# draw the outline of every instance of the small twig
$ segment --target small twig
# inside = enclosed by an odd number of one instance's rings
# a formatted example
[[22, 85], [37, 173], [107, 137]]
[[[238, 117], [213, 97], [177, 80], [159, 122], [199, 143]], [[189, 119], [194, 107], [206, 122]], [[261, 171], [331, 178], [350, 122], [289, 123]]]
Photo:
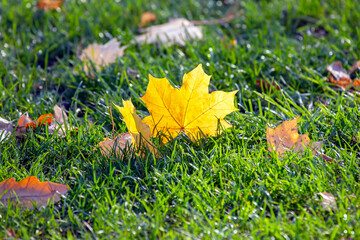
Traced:
[[115, 139], [115, 136], [114, 123], [112, 112], [111, 106], [109, 106], [109, 109], [112, 122], [112, 127], [113, 135], [113, 139]]

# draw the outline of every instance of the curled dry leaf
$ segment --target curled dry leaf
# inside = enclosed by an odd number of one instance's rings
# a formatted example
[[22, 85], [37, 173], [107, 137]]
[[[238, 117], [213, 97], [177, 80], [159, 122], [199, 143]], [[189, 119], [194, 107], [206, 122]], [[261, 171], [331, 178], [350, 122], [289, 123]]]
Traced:
[[[52, 134], [56, 133], [60, 136], [66, 136], [66, 127], [68, 127], [69, 126], [68, 117], [66, 113], [63, 109], [56, 105], [55, 104], [54, 109], [53, 120], [50, 122], [49, 129], [48, 129], [50, 134]], [[72, 130], [74, 129], [69, 129]]]
[[232, 126], [224, 120], [225, 116], [238, 109], [234, 105], [234, 97], [237, 91], [230, 92], [216, 91], [209, 94], [209, 88], [210, 76], [204, 72], [201, 64], [190, 72], [184, 75], [183, 80], [183, 86], [179, 89], [173, 88], [166, 78], [159, 79], [149, 76], [149, 83], [145, 94], [141, 99], [146, 105], [151, 115], [142, 120], [151, 127], [153, 137], [163, 133], [165, 137], [161, 140], [164, 144], [170, 139], [174, 138], [181, 133], [184, 133], [193, 140], [199, 139], [204, 136], [215, 136], [222, 131], [219, 128], [219, 122], [224, 130]]
[[2, 140], [7, 140], [11, 134], [14, 128], [14, 126], [12, 122], [7, 120], [0, 117], [0, 142], [4, 141]]
[[61, 7], [63, 3], [63, 1], [61, 0], [42, 0], [38, 1], [37, 5], [38, 9], [47, 10], [55, 10]]
[[330, 64], [327, 68], [327, 70], [330, 74], [328, 78], [329, 81], [337, 86], [341, 88], [346, 89], [350, 86], [353, 88], [360, 87], [360, 80], [358, 79], [352, 80], [350, 76], [353, 75], [358, 68], [360, 63], [358, 62], [353, 65], [349, 73], [343, 68], [341, 62], [337, 61]]
[[89, 64], [88, 60], [92, 61], [93, 62], [96, 69], [99, 70], [103, 67], [115, 62], [118, 57], [123, 56], [125, 50], [127, 46], [120, 47], [120, 43], [114, 38], [109, 41], [103, 45], [95, 43], [90, 45], [81, 52], [80, 58], [84, 63], [84, 69], [87, 74], [89, 71]]
[[106, 138], [101, 142], [98, 145], [103, 156], [108, 156], [112, 153], [114, 153], [116, 157], [120, 158], [121, 157], [126, 146], [130, 146], [131, 144], [132, 138], [129, 132], [124, 134], [119, 135], [114, 139]]
[[140, 19], [139, 27], [143, 27], [147, 25], [147, 24], [156, 20], [157, 19], [157, 15], [151, 12], [144, 12], [141, 16], [141, 21]]
[[150, 140], [151, 136], [151, 131], [149, 126], [141, 120], [141, 118], [136, 114], [136, 110], [134, 106], [131, 101], [131, 100], [126, 101], [122, 100], [123, 104], [123, 107], [118, 107], [120, 106], [115, 105], [122, 115], [124, 119], [123, 119], [131, 136], [132, 142], [138, 150], [141, 150], [143, 146], [144, 147], [148, 148], [150, 152], [157, 154], [156, 153], [156, 149], [153, 145]]
[[28, 113], [26, 112], [19, 118], [17, 126], [15, 132], [15, 136], [19, 137], [23, 134], [26, 133], [26, 129], [29, 128], [36, 128], [36, 122], [30, 118]]
[[321, 192], [317, 194], [322, 197], [321, 205], [324, 209], [328, 210], [336, 208], [336, 200], [334, 196], [330, 193], [325, 192]]
[[193, 39], [202, 39], [203, 35], [201, 27], [195, 25], [191, 22], [183, 18], [174, 19], [167, 23], [159, 25], [152, 26], [144, 29], [144, 34], [140, 35], [135, 38], [135, 42], [142, 44], [162, 43], [163, 45], [168, 46], [178, 44], [176, 45], [184, 46], [186, 41], [189, 41]]
[[[285, 121], [276, 128], [272, 129], [267, 126], [267, 130], [266, 137], [267, 135], [268, 148], [270, 152], [275, 151], [276, 153], [283, 154], [288, 151], [299, 152], [303, 152], [306, 147], [308, 147], [311, 141], [307, 133], [303, 135], [298, 134], [297, 126], [299, 118], [298, 116], [297, 118], [289, 121]], [[313, 154], [318, 154], [317, 150], [321, 149], [322, 142], [314, 142], [310, 145], [313, 151]]]
[[8, 179], [0, 183], [0, 202], [6, 205], [8, 201], [13, 202], [17, 202], [17, 199], [22, 204], [28, 207], [32, 208], [32, 202], [36, 202], [40, 206], [46, 206], [50, 200], [56, 202], [60, 200], [59, 194], [64, 195], [68, 192], [68, 187], [65, 185], [49, 182], [40, 182], [35, 176], [31, 176], [21, 180], [23, 181], [16, 182], [14, 178]]

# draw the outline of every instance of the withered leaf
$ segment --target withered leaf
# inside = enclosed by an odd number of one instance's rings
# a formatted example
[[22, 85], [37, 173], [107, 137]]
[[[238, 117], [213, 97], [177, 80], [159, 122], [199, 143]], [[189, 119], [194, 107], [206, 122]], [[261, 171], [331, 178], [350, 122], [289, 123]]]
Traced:
[[0, 118], [0, 142], [4, 141], [2, 140], [7, 140], [8, 138], [11, 134], [14, 128], [14, 126], [12, 122], [5, 119], [1, 117]]
[[37, 4], [38, 9], [47, 10], [55, 10], [61, 7], [64, 1], [60, 0], [39, 0]]
[[[304, 151], [305, 148], [308, 147], [311, 141], [308, 134], [300, 135], [298, 132], [297, 127], [298, 121], [300, 117], [289, 121], [285, 121], [278, 126], [277, 128], [273, 129], [267, 126], [267, 130], [266, 137], [267, 135], [268, 148], [270, 152], [275, 151], [276, 153], [283, 154], [287, 152], [287, 151], [300, 152]], [[313, 150], [313, 154], [317, 154], [317, 150], [321, 149], [321, 142], [314, 142], [310, 145]]]
[[147, 24], [156, 20], [157, 19], [157, 15], [151, 12], [144, 12], [141, 16], [141, 21], [140, 19], [139, 27], [143, 27], [147, 25]]
[[17, 126], [15, 132], [15, 136], [20, 137], [22, 136], [22, 134], [26, 133], [26, 129], [29, 128], [36, 128], [37, 126], [35, 121], [30, 118], [28, 113], [26, 112], [19, 118]]
[[100, 147], [101, 152], [103, 156], [110, 156], [112, 152], [118, 158], [119, 158], [123, 155], [123, 151], [126, 147], [131, 145], [132, 139], [130, 133], [127, 133], [119, 135], [114, 139], [106, 138], [101, 142], [97, 145]]
[[38, 205], [36, 206], [46, 206], [50, 200], [56, 202], [60, 200], [59, 194], [64, 195], [68, 192], [68, 187], [65, 185], [49, 182], [41, 182], [34, 176], [30, 176], [17, 183], [14, 178], [8, 179], [0, 183], [0, 202], [7, 205], [8, 201], [13, 202], [17, 202], [17, 199], [22, 204], [28, 207], [32, 208], [32, 202], [36, 202]]
[[84, 63], [84, 71], [89, 74], [89, 60], [93, 62], [96, 69], [99, 70], [103, 67], [115, 62], [117, 58], [123, 56], [125, 50], [127, 46], [120, 47], [120, 43], [114, 38], [109, 41], [103, 45], [95, 43], [94, 43], [90, 45], [81, 52], [80, 58]]
[[49, 114], [45, 114], [40, 116], [37, 120], [37, 126], [43, 125], [43, 126], [51, 124], [51, 123], [53, 119], [53, 115], [51, 113]]
[[325, 192], [321, 192], [317, 194], [322, 197], [321, 205], [324, 209], [328, 210], [336, 208], [336, 200], [334, 196], [330, 193]]
[[358, 69], [358, 62], [353, 65], [349, 73], [343, 68], [341, 62], [337, 61], [330, 64], [327, 68], [327, 70], [330, 74], [328, 78], [328, 81], [343, 89], [347, 89], [348, 87], [352, 85], [352, 88], [356, 87], [360, 87], [360, 80], [358, 79], [352, 80], [350, 76], [352, 74]]
[[[63, 109], [56, 105], [54, 107], [53, 121], [52, 119], [50, 126], [49, 124], [49, 132], [50, 134], [54, 134], [56, 131], [59, 136], [66, 136], [66, 127], [69, 127], [68, 117], [66, 113]], [[73, 130], [75, 128], [73, 128], [69, 130]]]
[[162, 43], [163, 45], [168, 46], [178, 44], [176, 45], [184, 46], [187, 41], [194, 39], [202, 39], [203, 35], [201, 27], [195, 25], [191, 22], [183, 18], [174, 19], [167, 23], [159, 25], [152, 26], [144, 29], [145, 33], [135, 38], [135, 42], [142, 44]]

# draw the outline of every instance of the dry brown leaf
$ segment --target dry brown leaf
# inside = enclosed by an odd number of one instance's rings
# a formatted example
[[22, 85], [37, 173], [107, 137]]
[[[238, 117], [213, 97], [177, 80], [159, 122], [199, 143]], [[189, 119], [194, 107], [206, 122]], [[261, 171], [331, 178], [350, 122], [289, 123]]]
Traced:
[[117, 58], [123, 56], [125, 50], [127, 46], [120, 47], [120, 43], [114, 38], [109, 41], [103, 45], [95, 43], [90, 45], [81, 52], [80, 58], [84, 63], [84, 71], [89, 74], [89, 60], [93, 62], [96, 69], [99, 70], [103, 67], [115, 62]]
[[[46, 114], [42, 115], [38, 118], [36, 122], [29, 117], [28, 113], [23, 114], [19, 119], [18, 121], [18, 125], [16, 128], [15, 132], [15, 136], [20, 137], [25, 133], [27, 128], [31, 128], [35, 129], [41, 126], [49, 125], [48, 126], [48, 132], [51, 134], [57, 133], [57, 135], [62, 136], [66, 136], [66, 129], [65, 125], [69, 127], [68, 118], [68, 117], [64, 110], [62, 110], [59, 106], [55, 105], [54, 108], [54, 114]], [[72, 128], [69, 130], [73, 130], [77, 128]]]
[[147, 24], [156, 20], [157, 19], [157, 15], [151, 12], [144, 12], [141, 16], [141, 21], [140, 19], [139, 27], [143, 27], [147, 25]]
[[103, 156], [109, 156], [112, 152], [117, 158], [121, 157], [126, 146], [130, 146], [132, 141], [132, 138], [129, 132], [124, 134], [119, 135], [114, 139], [106, 138], [101, 142], [97, 145], [100, 147], [101, 152]]
[[184, 46], [187, 41], [194, 39], [202, 39], [203, 35], [201, 27], [195, 25], [191, 22], [183, 18], [174, 19], [167, 23], [159, 25], [152, 26], [144, 29], [144, 34], [140, 35], [135, 38], [135, 42], [142, 44], [162, 43], [163, 45], [168, 46], [178, 44], [176, 45]]
[[[306, 147], [308, 147], [311, 141], [307, 133], [303, 135], [298, 134], [297, 125], [300, 117], [289, 121], [285, 121], [276, 128], [272, 129], [267, 126], [267, 132], [266, 137], [267, 135], [268, 148], [270, 152], [275, 151], [276, 153], [283, 154], [288, 151], [299, 152], [303, 152]], [[322, 142], [315, 142], [310, 145], [313, 150], [313, 154], [318, 154], [317, 150], [321, 149]]]
[[26, 133], [26, 129], [29, 128], [36, 128], [36, 122], [30, 118], [28, 113], [26, 112], [19, 118], [17, 126], [15, 132], [15, 136], [19, 137], [23, 134]]
[[12, 122], [7, 120], [0, 117], [0, 142], [4, 141], [2, 140], [7, 140], [8, 138], [11, 134], [14, 128], [14, 126]]
[[41, 182], [34, 176], [30, 176], [17, 183], [14, 178], [8, 179], [0, 183], [0, 202], [7, 205], [8, 201], [13, 202], [17, 202], [17, 198], [20, 203], [31, 208], [33, 207], [32, 202], [36, 202], [38, 206], [46, 206], [48, 202], [53, 200], [56, 202], [60, 200], [59, 194], [64, 195], [68, 192], [68, 187], [65, 185], [49, 182]]
[[37, 4], [38, 9], [45, 10], [55, 10], [61, 7], [64, 1], [60, 0], [39, 0]]
[[[54, 134], [56, 131], [59, 136], [66, 136], [66, 129], [65, 125], [68, 126], [69, 126], [68, 119], [68, 117], [66, 113], [63, 109], [56, 105], [55, 104], [54, 109], [53, 120], [49, 126], [49, 130], [48, 128], [50, 134]], [[69, 130], [73, 130], [75, 128], [73, 128]]]
[[343, 68], [341, 62], [337, 61], [330, 64], [327, 68], [327, 70], [330, 74], [328, 78], [328, 81], [343, 89], [347, 89], [350, 85], [352, 87], [350, 88], [356, 87], [360, 87], [360, 80], [358, 79], [352, 80], [350, 76], [352, 74], [359, 68], [360, 62], [360, 61], [356, 62], [352, 67], [349, 73]]
[[360, 61], [357, 61], [351, 68], [349, 72], [349, 75], [352, 76], [354, 74], [356, 74], [356, 70], [357, 72], [360, 68]]
[[324, 199], [321, 201], [321, 205], [324, 209], [328, 210], [336, 208], [336, 200], [334, 196], [330, 193], [324, 192], [319, 192], [321, 193], [317, 193]]

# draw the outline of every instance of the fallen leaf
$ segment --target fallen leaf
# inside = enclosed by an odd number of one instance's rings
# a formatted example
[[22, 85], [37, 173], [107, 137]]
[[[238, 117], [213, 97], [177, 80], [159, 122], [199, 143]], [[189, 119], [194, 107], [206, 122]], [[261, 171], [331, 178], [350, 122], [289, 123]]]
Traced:
[[324, 209], [328, 210], [336, 208], [336, 200], [334, 196], [330, 193], [325, 192], [321, 192], [319, 193], [318, 193], [323, 199], [320, 204], [321, 204], [321, 205]]
[[184, 133], [193, 140], [199, 139], [204, 136], [215, 136], [222, 131], [218, 126], [219, 122], [224, 130], [232, 126], [224, 120], [225, 116], [234, 111], [238, 110], [234, 105], [234, 97], [237, 91], [229, 92], [215, 91], [210, 94], [208, 88], [211, 77], [204, 72], [201, 64], [192, 71], [184, 75], [182, 88], [178, 89], [172, 87], [166, 78], [159, 79], [149, 76], [149, 83], [145, 94], [141, 99], [146, 105], [151, 115], [142, 120], [151, 127], [153, 137], [156, 136], [161, 132], [166, 136], [162, 140], [164, 144], [170, 139], [174, 138], [181, 133]]
[[2, 140], [7, 140], [8, 138], [11, 134], [14, 128], [14, 126], [12, 122], [2, 118], [1, 116], [0, 118], [0, 142], [4, 141]]
[[30, 118], [28, 113], [26, 112], [19, 118], [17, 126], [15, 132], [15, 136], [19, 137], [23, 134], [26, 133], [26, 129], [29, 128], [36, 128], [37, 126], [35, 122], [35, 121]]
[[156, 149], [153, 145], [150, 140], [151, 136], [151, 131], [149, 126], [141, 120], [141, 118], [136, 114], [136, 110], [134, 106], [131, 101], [131, 100], [126, 101], [122, 100], [123, 104], [123, 107], [118, 107], [120, 106], [115, 105], [122, 115], [124, 119], [123, 119], [131, 136], [132, 142], [138, 150], [142, 150], [141, 149], [142, 146], [146, 146], [149, 150], [151, 152], [156, 154]]
[[47, 206], [48, 202], [53, 200], [57, 203], [60, 199], [59, 194], [64, 195], [68, 192], [68, 187], [65, 185], [49, 182], [41, 182], [34, 176], [30, 176], [17, 183], [14, 178], [8, 179], [0, 183], [0, 200], [3, 204], [7, 205], [8, 201], [12, 202], [16, 202], [18, 200], [22, 204], [28, 207], [32, 208], [32, 202], [36, 202], [40, 206]]
[[262, 90], [266, 93], [270, 93], [271, 94], [276, 91], [280, 91], [282, 89], [274, 82], [270, 83], [270, 81], [265, 79], [256, 79], [256, 85]]
[[[299, 135], [297, 128], [298, 121], [300, 117], [297, 118], [289, 121], [285, 121], [276, 128], [272, 129], [267, 126], [267, 133], [266, 133], [268, 145], [268, 150], [271, 152], [275, 150], [276, 153], [283, 154], [288, 151], [299, 152], [303, 152], [305, 148], [309, 146], [311, 140], [308, 135], [309, 134]], [[321, 149], [322, 142], [314, 142], [310, 145], [313, 150], [313, 154], [318, 154], [317, 150]]]
[[358, 70], [360, 70], [360, 61], [356, 61], [358, 62], [354, 63], [349, 72], [350, 77], [353, 78], [357, 77]]
[[89, 60], [93, 62], [96, 69], [99, 70], [103, 67], [115, 62], [117, 58], [123, 56], [124, 52], [127, 46], [120, 47], [120, 43], [114, 38], [109, 41], [103, 45], [95, 43], [90, 45], [81, 52], [80, 58], [84, 63], [84, 71], [89, 74]]
[[101, 142], [97, 145], [100, 149], [103, 156], [110, 156], [111, 153], [114, 153], [117, 158], [121, 157], [126, 146], [130, 146], [132, 141], [132, 138], [129, 132], [124, 134], [119, 135], [114, 139], [106, 138]]
[[356, 87], [360, 87], [360, 80], [358, 79], [352, 80], [350, 76], [352, 74], [358, 69], [358, 62], [353, 65], [349, 73], [343, 68], [341, 62], [337, 61], [330, 64], [327, 68], [327, 70], [330, 74], [328, 78], [329, 81], [339, 87], [343, 89], [347, 89], [350, 85], [352, 87], [350, 88]]
[[202, 39], [203, 35], [201, 27], [195, 25], [191, 22], [183, 18], [174, 19], [167, 23], [159, 25], [152, 26], [144, 29], [144, 34], [140, 35], [135, 38], [135, 42], [142, 44], [162, 43], [163, 45], [168, 46], [178, 44], [176, 45], [184, 46], [187, 41], [194, 39]]
[[49, 114], [45, 114], [40, 116], [37, 120], [37, 126], [43, 125], [43, 126], [51, 124], [51, 123], [53, 119], [53, 115], [51, 113]]
[[[68, 117], [66, 113], [63, 109], [56, 105], [55, 104], [54, 109], [53, 120], [49, 126], [48, 130], [50, 134], [54, 134], [55, 132], [60, 136], [66, 136], [66, 129], [65, 125], [68, 126], [69, 126], [68, 119]], [[68, 130], [72, 130], [75, 128], [72, 128]]]
[[140, 19], [139, 27], [143, 27], [149, 23], [155, 21], [157, 19], [157, 15], [151, 12], [144, 12], [141, 16], [141, 21]]
[[37, 4], [38, 9], [45, 10], [55, 10], [61, 7], [63, 3], [63, 1], [61, 0], [39, 0]]

